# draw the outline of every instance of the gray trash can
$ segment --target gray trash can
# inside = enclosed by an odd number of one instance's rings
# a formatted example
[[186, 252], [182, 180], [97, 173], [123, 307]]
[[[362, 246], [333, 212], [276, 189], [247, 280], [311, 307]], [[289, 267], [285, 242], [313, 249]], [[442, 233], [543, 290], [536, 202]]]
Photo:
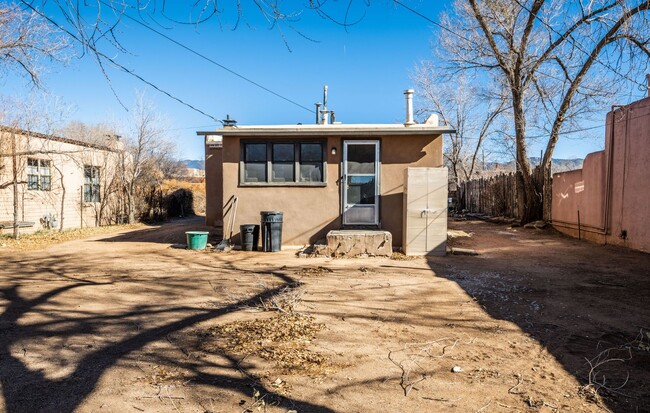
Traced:
[[245, 251], [257, 251], [258, 246], [260, 226], [253, 224], [245, 224], [240, 226], [240, 230], [242, 250]]
[[265, 252], [276, 252], [281, 250], [282, 236], [283, 212], [279, 211], [261, 211], [261, 224], [262, 250]]

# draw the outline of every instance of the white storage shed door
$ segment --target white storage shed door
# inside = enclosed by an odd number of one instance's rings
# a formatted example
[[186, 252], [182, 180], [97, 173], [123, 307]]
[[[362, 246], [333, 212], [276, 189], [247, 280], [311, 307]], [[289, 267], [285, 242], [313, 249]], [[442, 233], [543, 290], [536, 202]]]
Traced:
[[448, 188], [448, 173], [447, 168], [406, 168], [405, 175], [404, 211], [403, 249], [406, 255], [446, 255], [447, 228]]

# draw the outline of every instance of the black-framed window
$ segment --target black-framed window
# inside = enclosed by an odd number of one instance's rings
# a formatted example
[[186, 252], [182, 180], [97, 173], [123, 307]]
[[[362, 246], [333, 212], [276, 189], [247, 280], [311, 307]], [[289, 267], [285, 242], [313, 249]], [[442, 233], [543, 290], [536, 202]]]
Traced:
[[100, 202], [100, 168], [98, 167], [85, 165], [84, 168], [84, 192], [83, 196], [84, 202]]
[[284, 141], [277, 140], [261, 141], [244, 141], [241, 146], [240, 183], [246, 185], [323, 185], [325, 181], [325, 171], [326, 159], [325, 155], [326, 145], [326, 140], [306, 140]]
[[32, 158], [28, 158], [27, 173], [27, 186], [28, 190], [51, 191], [51, 165], [49, 160], [36, 159]]

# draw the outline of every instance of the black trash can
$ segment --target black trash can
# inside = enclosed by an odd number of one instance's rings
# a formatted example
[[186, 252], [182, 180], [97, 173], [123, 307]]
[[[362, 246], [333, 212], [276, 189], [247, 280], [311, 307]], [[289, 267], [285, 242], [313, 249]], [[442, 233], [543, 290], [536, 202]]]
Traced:
[[246, 224], [244, 225], [240, 225], [240, 230], [242, 250], [245, 251], [257, 251], [258, 246], [260, 226], [252, 224]]
[[262, 250], [265, 252], [276, 252], [281, 250], [283, 216], [283, 212], [277, 211], [261, 211], [261, 224]]

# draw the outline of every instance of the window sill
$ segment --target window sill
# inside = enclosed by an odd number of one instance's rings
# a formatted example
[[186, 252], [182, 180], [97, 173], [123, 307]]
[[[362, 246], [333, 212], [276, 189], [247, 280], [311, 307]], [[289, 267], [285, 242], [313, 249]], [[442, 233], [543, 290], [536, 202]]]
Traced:
[[238, 187], [327, 187], [327, 182], [240, 182]]

